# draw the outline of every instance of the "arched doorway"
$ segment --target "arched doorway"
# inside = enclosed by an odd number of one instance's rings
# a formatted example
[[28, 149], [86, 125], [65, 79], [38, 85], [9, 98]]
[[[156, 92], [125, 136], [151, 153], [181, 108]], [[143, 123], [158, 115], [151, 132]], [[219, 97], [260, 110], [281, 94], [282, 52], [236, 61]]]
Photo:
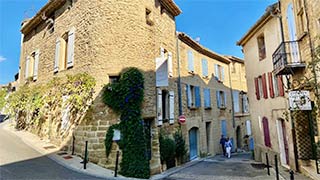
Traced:
[[189, 130], [189, 146], [190, 160], [192, 160], [198, 157], [198, 128], [194, 127]]

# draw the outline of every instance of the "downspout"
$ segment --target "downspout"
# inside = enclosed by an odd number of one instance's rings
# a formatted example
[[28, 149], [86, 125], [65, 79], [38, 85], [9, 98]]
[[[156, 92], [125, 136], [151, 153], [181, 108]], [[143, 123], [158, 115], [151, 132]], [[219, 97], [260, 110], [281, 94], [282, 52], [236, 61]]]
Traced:
[[231, 108], [232, 118], [233, 128], [235, 128], [235, 120], [234, 113], [235, 115], [234, 110], [234, 106], [233, 102], [234, 102], [233, 92], [231, 79], [230, 64], [229, 62], [228, 69], [229, 79], [229, 83], [231, 95], [231, 101], [232, 99], [231, 104], [232, 110]]
[[178, 73], [178, 78], [177, 82], [178, 90], [178, 102], [179, 112], [179, 116], [183, 114], [182, 109], [182, 99], [181, 84], [180, 68], [180, 55], [179, 44], [179, 40], [177, 30], [176, 33], [176, 45], [177, 57]]

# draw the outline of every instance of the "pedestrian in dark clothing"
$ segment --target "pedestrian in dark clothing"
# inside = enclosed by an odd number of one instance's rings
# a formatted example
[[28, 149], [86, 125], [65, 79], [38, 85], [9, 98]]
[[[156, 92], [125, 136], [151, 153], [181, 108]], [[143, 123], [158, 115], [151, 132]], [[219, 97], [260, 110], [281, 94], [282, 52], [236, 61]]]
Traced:
[[220, 143], [223, 151], [223, 155], [226, 156], [226, 147], [225, 149], [226, 137], [225, 139], [224, 135], [221, 135]]

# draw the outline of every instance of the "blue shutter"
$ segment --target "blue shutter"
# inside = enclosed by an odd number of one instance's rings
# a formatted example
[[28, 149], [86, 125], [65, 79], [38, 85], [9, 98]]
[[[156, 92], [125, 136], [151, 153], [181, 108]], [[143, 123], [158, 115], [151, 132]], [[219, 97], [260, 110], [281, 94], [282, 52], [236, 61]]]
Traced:
[[190, 109], [192, 101], [191, 100], [191, 92], [190, 85], [187, 84], [186, 87], [186, 91], [187, 101], [187, 105]]
[[199, 86], [195, 86], [195, 107], [201, 107], [201, 100], [200, 91], [200, 87]]
[[194, 70], [194, 64], [193, 55], [192, 51], [189, 50], [188, 53], [188, 70], [189, 72], [193, 72]]
[[239, 96], [239, 92], [235, 90], [233, 92], [233, 100], [234, 112], [240, 112]]
[[223, 94], [224, 94], [224, 107], [227, 107], [227, 94], [225, 90]]
[[214, 72], [216, 80], [219, 80], [219, 69], [217, 64], [214, 65], [214, 71], [216, 72]]
[[208, 75], [208, 64], [206, 59], [202, 59], [202, 75], [205, 77], [209, 76]]
[[227, 125], [226, 120], [221, 120], [221, 134], [225, 136], [227, 136]]
[[205, 108], [211, 107], [211, 100], [210, 93], [210, 89], [204, 88], [204, 104]]
[[216, 91], [216, 95], [217, 107], [220, 108], [220, 103], [221, 105], [220, 100], [220, 92], [218, 91]]
[[220, 76], [221, 79], [219, 80], [224, 81], [225, 76], [224, 71], [224, 67], [221, 67], [221, 78]]

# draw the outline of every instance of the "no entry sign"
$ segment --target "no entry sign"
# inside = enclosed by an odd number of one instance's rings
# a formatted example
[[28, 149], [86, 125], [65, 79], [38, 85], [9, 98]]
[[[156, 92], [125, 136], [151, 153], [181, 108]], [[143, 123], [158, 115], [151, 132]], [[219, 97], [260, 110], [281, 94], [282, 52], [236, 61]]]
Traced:
[[179, 118], [179, 122], [181, 123], [185, 123], [186, 119], [185, 115], [180, 115]]

